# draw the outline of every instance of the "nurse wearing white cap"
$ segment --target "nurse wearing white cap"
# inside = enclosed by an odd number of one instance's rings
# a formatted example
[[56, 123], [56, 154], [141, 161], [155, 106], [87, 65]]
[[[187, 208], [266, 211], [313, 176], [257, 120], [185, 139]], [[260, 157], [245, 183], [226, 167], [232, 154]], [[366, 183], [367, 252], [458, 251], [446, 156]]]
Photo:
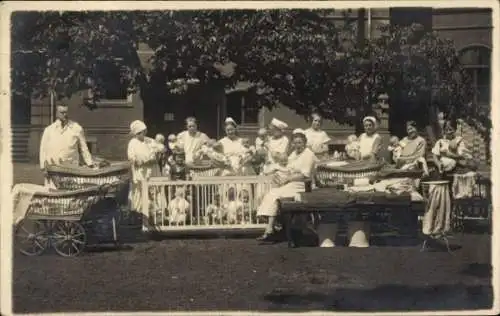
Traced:
[[[161, 174], [159, 166], [157, 162], [157, 158], [154, 145], [154, 140], [145, 136], [147, 131], [147, 126], [141, 120], [136, 120], [130, 124], [130, 133], [133, 137], [129, 142], [127, 150], [127, 155], [131, 165], [132, 176], [130, 186], [130, 190], [129, 199], [131, 210], [141, 212], [142, 208], [142, 182], [153, 176], [160, 176]], [[153, 199], [160, 209], [167, 205], [162, 195], [159, 194]]]
[[241, 156], [246, 153], [246, 148], [244, 147], [242, 142], [242, 138], [238, 136], [237, 129], [237, 124], [233, 118], [227, 117], [224, 122], [224, 125], [226, 136], [219, 140], [219, 142], [221, 145], [223, 154], [231, 161], [231, 167], [223, 171], [222, 175], [235, 175], [235, 173], [239, 175], [242, 169], [241, 162]]
[[275, 118], [273, 118], [270, 123], [269, 129], [270, 129], [271, 136], [268, 141], [268, 147], [267, 145], [269, 151], [268, 156], [268, 163], [274, 163], [274, 157], [278, 155], [287, 154], [289, 146], [289, 139], [284, 133], [285, 129], [289, 127], [286, 123]]

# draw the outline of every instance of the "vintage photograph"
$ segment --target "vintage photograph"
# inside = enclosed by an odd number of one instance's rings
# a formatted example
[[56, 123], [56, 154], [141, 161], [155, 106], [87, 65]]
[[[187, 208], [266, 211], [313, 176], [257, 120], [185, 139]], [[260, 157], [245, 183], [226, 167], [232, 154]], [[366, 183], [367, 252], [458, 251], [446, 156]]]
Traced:
[[10, 14], [10, 89], [13, 178], [12, 189], [12, 307], [14, 313], [179, 311], [232, 312], [411, 312], [489, 310], [493, 308], [491, 152], [492, 132], [492, 73], [494, 5], [471, 7], [336, 6], [334, 1], [329, 8], [236, 8], [164, 10], [62, 10], [36, 11], [28, 7]]

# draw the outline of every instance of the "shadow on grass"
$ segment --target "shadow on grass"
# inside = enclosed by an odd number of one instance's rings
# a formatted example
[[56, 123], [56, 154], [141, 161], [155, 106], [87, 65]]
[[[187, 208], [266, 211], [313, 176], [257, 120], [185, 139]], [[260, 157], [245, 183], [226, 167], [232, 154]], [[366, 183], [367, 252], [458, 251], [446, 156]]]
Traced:
[[306, 311], [310, 310], [361, 311], [374, 311], [433, 310], [488, 309], [492, 307], [493, 297], [493, 291], [491, 286], [467, 286], [462, 284], [454, 285], [440, 285], [428, 287], [415, 287], [403, 285], [385, 285], [370, 289], [340, 288], [325, 292], [305, 292], [282, 289], [276, 289], [267, 294], [262, 298], [271, 303], [268, 310]]

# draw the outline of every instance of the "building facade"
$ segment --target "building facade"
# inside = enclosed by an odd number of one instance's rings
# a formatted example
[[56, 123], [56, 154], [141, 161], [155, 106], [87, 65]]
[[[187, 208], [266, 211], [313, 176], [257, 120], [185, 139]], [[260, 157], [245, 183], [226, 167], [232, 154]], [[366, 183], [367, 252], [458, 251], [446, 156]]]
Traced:
[[[185, 96], [170, 96], [166, 93], [152, 95], [144, 91], [131, 95], [123, 91], [108, 91], [106, 98], [93, 111], [83, 105], [87, 92], [83, 90], [64, 102], [69, 106], [70, 116], [84, 127], [91, 150], [95, 154], [111, 159], [124, 159], [129, 138], [129, 123], [136, 119], [143, 119], [148, 125], [152, 134], [159, 132], [166, 134], [182, 131], [185, 117], [193, 115], [200, 119], [200, 129], [216, 139], [223, 136], [222, 123], [226, 116], [230, 116], [240, 123], [240, 131], [242, 135], [253, 137], [259, 127], [266, 126], [274, 116], [288, 123], [291, 128], [306, 128], [309, 121], [284, 105], [280, 105], [272, 109], [256, 108], [257, 101], [250, 84], [242, 82], [234, 89], [226, 91], [204, 91], [202, 87], [191, 87]], [[371, 9], [338, 11], [328, 18], [336, 20], [339, 24], [346, 23], [345, 16], [350, 16], [359, 37], [376, 37], [380, 35], [378, 27], [384, 24], [395, 23], [403, 24], [417, 22], [437, 32], [441, 37], [453, 40], [462, 60], [470, 73], [479, 92], [476, 96], [477, 101], [486, 106], [490, 105], [492, 30], [492, 13], [490, 9], [416, 9], [406, 8], [404, 9]], [[13, 103], [12, 111], [13, 141], [13, 157], [15, 161], [37, 160], [40, 140], [43, 130], [53, 119], [50, 102], [46, 100], [24, 100], [17, 98]], [[333, 138], [341, 142], [350, 134], [355, 131], [353, 126], [339, 124], [334, 121], [326, 120], [323, 127]], [[143, 65], [147, 67], [148, 59], [154, 52], [146, 46], [141, 44], [137, 53]], [[387, 121], [382, 126], [382, 134], [387, 135]], [[103, 71], [109, 76], [108, 80], [113, 80], [113, 71]]]

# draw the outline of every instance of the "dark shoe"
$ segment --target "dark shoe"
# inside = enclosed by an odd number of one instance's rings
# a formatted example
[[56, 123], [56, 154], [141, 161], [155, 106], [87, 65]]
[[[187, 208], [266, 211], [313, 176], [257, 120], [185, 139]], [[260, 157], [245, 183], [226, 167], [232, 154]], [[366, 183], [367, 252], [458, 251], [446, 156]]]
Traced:
[[272, 241], [272, 233], [264, 233], [264, 234], [256, 238], [257, 241], [264, 242]]

